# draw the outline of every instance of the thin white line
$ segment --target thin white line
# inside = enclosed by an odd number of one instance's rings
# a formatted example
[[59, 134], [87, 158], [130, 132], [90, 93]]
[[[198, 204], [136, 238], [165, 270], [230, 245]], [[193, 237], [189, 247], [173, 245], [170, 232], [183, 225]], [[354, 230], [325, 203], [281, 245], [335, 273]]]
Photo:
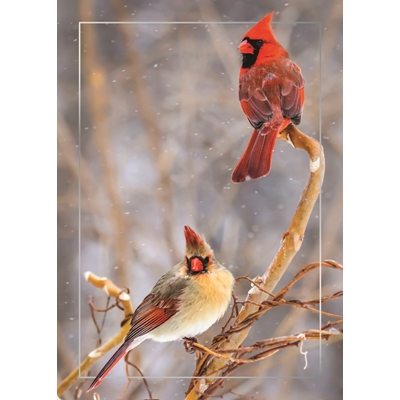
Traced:
[[81, 163], [81, 24], [79, 21], [78, 48], [78, 116], [78, 269], [79, 273], [78, 282], [78, 292], [79, 290], [78, 299], [78, 344], [78, 377], [81, 378], [81, 173], [80, 169]]
[[[321, 377], [322, 375], [322, 335], [321, 331], [322, 325], [322, 264], [322, 179], [322, 171], [320, 167], [320, 184], [319, 207], [319, 233], [319, 263], [320, 261], [319, 270], [319, 325], [320, 329], [319, 348], [319, 371]], [[319, 69], [320, 79], [319, 94], [319, 131], [320, 151], [320, 155], [322, 150], [322, 84], [322, 33], [321, 24], [319, 24]]]
[[[163, 378], [172, 379], [178, 379], [182, 378], [187, 379], [197, 378], [195, 379], [204, 378], [215, 378], [217, 379], [222, 377], [220, 376], [162, 376], [139, 376], [109, 376], [105, 377], [106, 380], [111, 379], [134, 378], [141, 379], [145, 378], [146, 379], [165, 379]], [[252, 378], [273, 379], [313, 379], [320, 378], [320, 375], [306, 376], [266, 376], [259, 375], [255, 376], [228, 376], [224, 379], [243, 379]], [[83, 376], [79, 378], [94, 379], [96, 376]]]
[[[260, 21], [236, 21], [238, 22], [230, 21], [224, 21], [226, 22], [218, 21], [188, 21], [190, 22], [184, 21], [159, 21], [161, 22], [153, 21], [93, 21], [80, 21], [79, 24], [116, 24], [114, 25], [123, 24], [129, 24], [133, 25], [144, 24], [150, 25], [163, 24], [169, 25], [174, 24], [184, 25], [191, 24], [220, 24], [224, 25], [237, 24], [255, 24]], [[288, 25], [309, 24], [320, 24], [320, 22], [311, 21], [307, 22], [308, 21], [294, 22], [287, 22], [281, 21], [283, 22], [272, 22], [273, 25], [278, 24]]]
[[[153, 25], [160, 24], [170, 25], [175, 24], [181, 25], [208, 24], [219, 24], [223, 25], [244, 24], [254, 24], [259, 21], [242, 21], [238, 22], [228, 21], [224, 22], [218, 21], [192, 21], [188, 22], [178, 21], [166, 21], [162, 22], [148, 21], [134, 22], [112, 21], [79, 21], [78, 46], [78, 126], [78, 201], [78, 268], [79, 272], [78, 287], [79, 291], [78, 296], [78, 330], [78, 378], [92, 379], [96, 377], [92, 376], [81, 376], [81, 179], [80, 175], [81, 153], [81, 25], [94, 24], [127, 24], [132, 25], [149, 24]], [[320, 150], [322, 145], [322, 94], [321, 90], [322, 74], [322, 50], [321, 23], [312, 21], [304, 21], [300, 22], [272, 22], [272, 24], [294, 25], [309, 24], [319, 24], [319, 49], [320, 53], [319, 62], [320, 80], [319, 119], [319, 128]], [[319, 296], [320, 302], [319, 307], [319, 323], [321, 329], [322, 317], [321, 311], [322, 287], [321, 273], [322, 269], [321, 263], [322, 261], [322, 231], [321, 227], [322, 213], [321, 215], [322, 205], [321, 188], [320, 186], [319, 209], [319, 258], [320, 262], [319, 275]], [[319, 351], [319, 361], [320, 367], [319, 376], [229, 376], [228, 379], [262, 378], [273, 379], [279, 378], [280, 379], [312, 379], [321, 377], [322, 369], [321, 365], [322, 341], [322, 337], [320, 332]], [[201, 378], [192, 376], [145, 376], [143, 377], [133, 376], [128, 378], [149, 379], [164, 378], [175, 379], [182, 378], [186, 379]], [[221, 378], [221, 376], [207, 376], [207, 378]]]

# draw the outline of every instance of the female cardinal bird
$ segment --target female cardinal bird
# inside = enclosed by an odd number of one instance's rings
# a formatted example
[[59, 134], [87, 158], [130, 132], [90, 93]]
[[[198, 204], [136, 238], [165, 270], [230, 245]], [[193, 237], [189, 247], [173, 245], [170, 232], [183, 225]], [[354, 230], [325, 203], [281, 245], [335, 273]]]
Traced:
[[243, 110], [254, 130], [250, 140], [244, 152], [232, 174], [232, 181], [238, 183], [248, 179], [256, 179], [267, 175], [270, 170], [272, 159], [272, 154], [278, 133], [285, 128], [292, 122], [297, 125], [300, 123], [304, 100], [304, 86], [305, 82], [301, 74], [300, 68], [290, 60], [287, 51], [277, 42], [270, 25], [273, 15], [272, 11], [247, 32], [237, 49], [243, 54], [239, 80], [239, 99]]
[[208, 243], [193, 231], [189, 226], [184, 226], [184, 232], [186, 243], [186, 251], [184, 259], [160, 278], [151, 291], [137, 308], [131, 320], [131, 327], [122, 344], [98, 374], [87, 391], [91, 390], [97, 387], [111, 370], [125, 354], [145, 340], [150, 338], [159, 342], [175, 341], [179, 339], [192, 337], [204, 332], [224, 315], [230, 302], [234, 281], [233, 275], [214, 258], [213, 252]]

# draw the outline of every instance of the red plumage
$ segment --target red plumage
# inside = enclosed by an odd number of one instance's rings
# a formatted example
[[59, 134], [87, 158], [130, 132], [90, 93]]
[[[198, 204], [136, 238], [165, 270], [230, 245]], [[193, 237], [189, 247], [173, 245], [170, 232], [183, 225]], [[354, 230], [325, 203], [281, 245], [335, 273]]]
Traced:
[[239, 98], [242, 109], [254, 130], [247, 146], [232, 174], [232, 181], [236, 183], [242, 182], [247, 179], [256, 179], [267, 175], [270, 171], [273, 151], [278, 133], [287, 127], [290, 123], [299, 124], [301, 119], [304, 102], [304, 80], [299, 67], [289, 59], [289, 53], [277, 42], [270, 24], [274, 12], [271, 12], [247, 32], [238, 48], [243, 55], [239, 78]]

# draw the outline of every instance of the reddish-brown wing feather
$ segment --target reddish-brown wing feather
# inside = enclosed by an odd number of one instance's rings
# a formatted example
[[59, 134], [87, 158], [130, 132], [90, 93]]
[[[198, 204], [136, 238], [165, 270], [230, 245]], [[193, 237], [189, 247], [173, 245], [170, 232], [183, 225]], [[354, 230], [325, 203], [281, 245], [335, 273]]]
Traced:
[[304, 88], [305, 82], [301, 74], [300, 68], [293, 62], [289, 60], [286, 71], [287, 77], [281, 89], [281, 101], [282, 113], [285, 118], [289, 118], [293, 123], [297, 125], [300, 123], [304, 102]]
[[180, 302], [178, 298], [163, 298], [154, 294], [149, 294], [137, 308], [131, 320], [131, 328], [127, 335], [125, 340], [131, 340], [150, 332], [165, 322], [174, 315], [179, 309]]
[[247, 117], [251, 125], [256, 129], [260, 129], [263, 123], [270, 121], [273, 117], [273, 112], [272, 107], [269, 100], [268, 101], [267, 95], [263, 89], [258, 88], [252, 92], [243, 91], [240, 87], [239, 92], [239, 98], [243, 111]]
[[124, 342], [113, 355], [104, 366], [93, 381], [87, 391], [90, 391], [99, 386], [104, 379], [112, 369], [129, 350], [131, 345], [135, 339], [148, 333], [156, 328], [165, 322], [175, 314], [179, 308], [179, 299], [171, 299], [165, 300], [153, 294], [149, 294], [137, 308], [131, 320], [131, 327], [125, 338]]
[[119, 361], [132, 347], [134, 340], [150, 332], [159, 326], [164, 323], [179, 311], [180, 303], [179, 298], [187, 284], [184, 279], [176, 275], [176, 271], [169, 271], [157, 282], [152, 291], [142, 302], [135, 311], [130, 323], [131, 327], [122, 344], [108, 361], [95, 378], [87, 391], [93, 390], [94, 388], [98, 387], [111, 370]]

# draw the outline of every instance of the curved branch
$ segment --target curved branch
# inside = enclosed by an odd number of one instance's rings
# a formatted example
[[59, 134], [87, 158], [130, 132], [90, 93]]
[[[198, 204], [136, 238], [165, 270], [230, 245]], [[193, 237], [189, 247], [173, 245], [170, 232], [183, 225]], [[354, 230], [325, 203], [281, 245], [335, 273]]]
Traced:
[[[295, 148], [306, 151], [310, 159], [310, 174], [308, 182], [303, 191], [302, 195], [287, 232], [283, 236], [281, 245], [275, 257], [261, 278], [254, 279], [264, 291], [255, 286], [250, 289], [245, 303], [238, 316], [234, 326], [239, 324], [258, 310], [258, 306], [252, 303], [262, 303], [268, 296], [265, 291], [272, 292], [301, 246], [309, 219], [320, 193], [325, 171], [325, 159], [322, 145], [317, 140], [306, 135], [297, 129], [294, 125], [290, 124], [287, 128], [278, 134], [278, 139], [286, 140]], [[238, 348], [247, 336], [253, 324], [249, 324], [249, 326], [224, 338], [218, 338], [218, 342], [213, 342], [213, 350], [222, 350]], [[227, 360], [219, 358], [214, 358], [209, 362], [202, 360], [202, 368], [196, 370], [199, 376], [213, 375], [214, 371], [219, 371], [227, 364]], [[193, 400], [198, 399], [202, 396], [192, 378], [186, 400]], [[203, 392], [216, 381], [216, 378], [204, 378], [202, 384]]]
[[[124, 323], [120, 329], [112, 338], [89, 354], [84, 361], [61, 382], [57, 389], [57, 395], [60, 396], [67, 390], [104, 355], [113, 348], [122, 342], [128, 332], [130, 326], [128, 323]], [[114, 285], [112, 281], [106, 278], [101, 278], [90, 272], [86, 272], [84, 275], [87, 281], [95, 286], [95, 287], [103, 289], [108, 295], [116, 298], [124, 305], [125, 322], [132, 316], [133, 312], [129, 294], [123, 290]]]

